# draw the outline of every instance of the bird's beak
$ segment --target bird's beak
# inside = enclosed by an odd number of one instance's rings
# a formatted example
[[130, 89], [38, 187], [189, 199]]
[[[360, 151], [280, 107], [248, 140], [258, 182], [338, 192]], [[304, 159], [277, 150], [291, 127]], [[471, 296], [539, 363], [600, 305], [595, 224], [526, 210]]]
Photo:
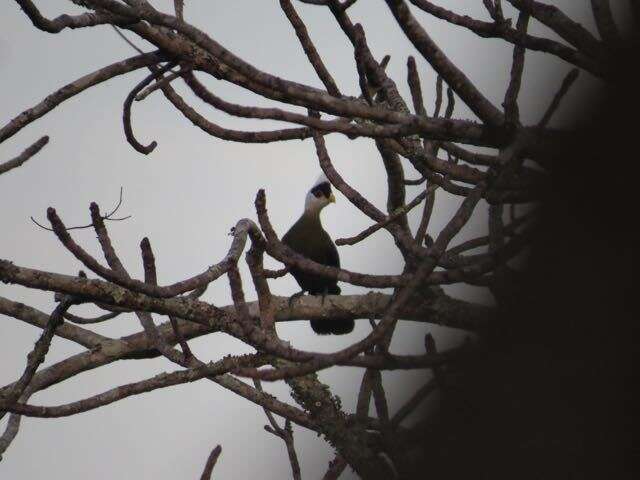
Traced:
[[329, 197], [329, 202], [331, 203], [335, 203], [336, 201], [336, 199], [333, 193], [331, 193]]

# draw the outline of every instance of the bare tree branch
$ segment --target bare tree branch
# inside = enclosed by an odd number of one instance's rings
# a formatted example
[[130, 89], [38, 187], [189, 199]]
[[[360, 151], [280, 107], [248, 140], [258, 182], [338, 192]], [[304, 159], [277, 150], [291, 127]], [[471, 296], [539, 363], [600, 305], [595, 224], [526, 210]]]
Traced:
[[609, 0], [591, 0], [592, 9], [597, 28], [601, 38], [606, 44], [613, 45], [619, 44], [620, 40], [621, 40], [619, 31], [613, 17]]
[[[18, 319], [35, 326], [44, 329], [50, 321], [50, 316], [34, 308], [19, 302], [15, 302], [0, 296], [0, 313]], [[79, 344], [88, 349], [94, 348], [111, 339], [77, 326], [66, 324], [60, 324], [55, 331], [56, 335]], [[69, 315], [67, 311], [64, 315], [65, 319]]]
[[159, 389], [196, 381], [201, 379], [226, 373], [240, 365], [250, 364], [255, 365], [260, 365], [266, 362], [260, 355], [248, 355], [230, 357], [187, 370], [169, 373], [161, 373], [149, 379], [119, 386], [97, 395], [81, 400], [62, 405], [50, 407], [14, 403], [9, 399], [0, 399], [0, 409], [27, 416], [45, 418], [56, 418], [74, 415], [105, 406], [132, 396], [137, 395]]
[[11, 444], [17, 435], [20, 426], [21, 420], [21, 416], [16, 414], [11, 414], [9, 417], [6, 428], [4, 432], [0, 437], [0, 461], [2, 460], [2, 456]]
[[[27, 364], [23, 373], [19, 379], [13, 384], [11, 389], [4, 397], [3, 403], [9, 408], [23, 394], [33, 378], [39, 366], [44, 360], [56, 331], [57, 327], [63, 323], [63, 313], [75, 302], [70, 296], [61, 301], [51, 314], [47, 323], [33, 349], [27, 356]], [[4, 415], [6, 409], [0, 406], [0, 420]]]
[[427, 195], [427, 191], [425, 190], [416, 196], [411, 202], [404, 206], [395, 210], [392, 214], [388, 215], [386, 219], [369, 227], [355, 237], [336, 239], [335, 244], [339, 246], [346, 245], [354, 245], [358, 243], [395, 220], [401, 215], [405, 215], [424, 200]]
[[403, 0], [387, 0], [387, 4], [406, 35], [416, 48], [431, 65], [434, 69], [455, 91], [478, 117], [490, 125], [500, 125], [504, 119], [502, 114], [473, 84], [446, 56], [442, 51], [433, 41], [413, 16]]
[[123, 123], [125, 135], [127, 140], [137, 151], [146, 155], [152, 152], [157, 147], [157, 142], [153, 141], [147, 146], [140, 144], [135, 137], [131, 125], [131, 107], [134, 100], [139, 93], [150, 83], [154, 80], [159, 81], [163, 74], [165, 73], [175, 66], [175, 62], [171, 62], [154, 72], [141, 81], [128, 95], [125, 100], [123, 108]]
[[537, 126], [541, 128], [546, 127], [551, 118], [556, 111], [560, 104], [562, 99], [567, 93], [573, 84], [577, 79], [579, 75], [579, 69], [572, 69], [565, 77], [559, 89], [556, 93], [551, 102]]
[[309, 36], [305, 25], [295, 10], [290, 0], [280, 0], [280, 5], [282, 9], [291, 23], [302, 46], [307, 57], [329, 93], [337, 97], [341, 97], [341, 94], [334, 80], [324, 64]]
[[200, 480], [210, 480], [212, 473], [214, 467], [222, 450], [221, 445], [217, 445], [212, 451], [209, 456], [202, 474]]
[[562, 38], [590, 56], [597, 57], [602, 54], [602, 46], [589, 31], [576, 22], [572, 20], [567, 16], [557, 7], [533, 0], [508, 0], [513, 6], [519, 10], [527, 13], [550, 28]]
[[[468, 29], [483, 38], [499, 38], [516, 45], [520, 45], [530, 50], [546, 52], [557, 56], [568, 62], [585, 69], [596, 75], [603, 75], [603, 70], [600, 65], [583, 52], [574, 49], [554, 40], [520, 33], [510, 25], [510, 20], [506, 22], [501, 13], [492, 13], [495, 22], [486, 22], [464, 15], [460, 15], [456, 13], [435, 5], [431, 2], [424, 0], [410, 0], [413, 4], [432, 15], [448, 22]], [[489, 4], [487, 0], [484, 5]]]
[[20, 155], [13, 159], [0, 164], [0, 175], [1, 175], [15, 168], [19, 167], [35, 155], [47, 144], [49, 140], [49, 136], [43, 136], [29, 147], [23, 151]]
[[0, 129], [0, 143], [14, 135], [28, 124], [43, 116], [63, 102], [87, 89], [112, 78], [162, 61], [163, 55], [158, 52], [153, 52], [132, 57], [100, 69], [64, 86], [46, 97], [42, 102], [20, 114]]
[[[265, 415], [266, 415], [271, 426], [265, 425], [265, 430], [280, 438], [284, 441], [288, 454], [292, 470], [292, 475], [295, 480], [301, 480], [301, 475], [298, 458], [295, 450], [292, 426], [290, 421], [286, 419], [284, 428], [280, 427], [270, 411], [264, 408]], [[254, 378], [254, 385], [259, 391], [263, 391], [260, 381]]]
[[177, 18], [182, 21], [184, 21], [184, 0], [174, 0], [174, 9], [176, 14], [176, 18]]
[[[526, 50], [523, 46], [515, 45], [513, 52], [513, 58], [511, 72], [511, 77], [504, 99], [505, 116], [507, 123], [514, 124], [519, 121], [519, 110], [517, 101], [520, 90], [524, 66], [524, 61]], [[520, 12], [517, 22], [516, 30], [522, 35], [526, 34], [529, 18], [527, 13]]]
[[87, 13], [75, 16], [72, 16], [64, 14], [59, 16], [52, 20], [43, 17], [40, 12], [30, 0], [16, 0], [20, 7], [31, 20], [35, 27], [49, 33], [58, 33], [67, 28], [72, 29], [90, 27], [103, 24], [113, 24], [122, 25], [132, 22], [130, 18], [114, 15], [106, 12], [102, 13]]

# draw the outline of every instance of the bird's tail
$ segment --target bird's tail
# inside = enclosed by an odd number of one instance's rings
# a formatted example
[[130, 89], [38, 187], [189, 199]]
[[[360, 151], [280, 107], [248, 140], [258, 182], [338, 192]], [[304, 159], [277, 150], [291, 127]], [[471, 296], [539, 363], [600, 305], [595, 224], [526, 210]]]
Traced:
[[[325, 335], [332, 334], [339, 335], [351, 333], [354, 329], [355, 323], [353, 319], [334, 319], [330, 320], [311, 320], [310, 323], [313, 330], [316, 334]], [[330, 285], [327, 290], [327, 294], [336, 295], [340, 295], [341, 291], [340, 287], [337, 285]]]
[[353, 319], [337, 319], [333, 320], [311, 320], [310, 323], [313, 330], [316, 334], [323, 335], [332, 334], [339, 335], [351, 333], [354, 329], [355, 323]]

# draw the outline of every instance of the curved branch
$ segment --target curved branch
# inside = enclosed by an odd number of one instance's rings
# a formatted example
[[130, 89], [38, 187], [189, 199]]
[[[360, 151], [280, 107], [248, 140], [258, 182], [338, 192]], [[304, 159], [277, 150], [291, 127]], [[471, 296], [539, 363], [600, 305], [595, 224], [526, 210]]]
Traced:
[[49, 33], [58, 33], [67, 28], [75, 29], [105, 24], [120, 25], [125, 25], [134, 21], [130, 18], [103, 12], [96, 13], [90, 12], [75, 16], [64, 14], [50, 20], [43, 16], [34, 4], [29, 0], [15, 0], [32, 22], [35, 27]]
[[[280, 141], [296, 140], [301, 140], [311, 137], [311, 131], [307, 128], [293, 128], [270, 131], [245, 131], [233, 130], [222, 127], [206, 119], [185, 102], [181, 96], [168, 84], [161, 87], [162, 90], [167, 99], [193, 124], [208, 134], [220, 139], [244, 143], [268, 143]], [[185, 78], [191, 72], [184, 74]]]
[[176, 62], [170, 62], [161, 68], [155, 70], [149, 75], [135, 86], [127, 96], [123, 105], [123, 124], [125, 135], [127, 140], [133, 147], [137, 151], [146, 155], [150, 153], [157, 147], [157, 141], [152, 141], [149, 145], [145, 146], [139, 143], [135, 137], [131, 124], [131, 107], [136, 96], [150, 83], [154, 80], [159, 81], [164, 74], [176, 65]]
[[139, 55], [123, 60], [102, 68], [84, 76], [68, 84], [49, 95], [41, 102], [35, 106], [21, 113], [0, 129], [0, 143], [14, 135], [28, 124], [43, 116], [63, 102], [89, 88], [115, 77], [159, 62], [165, 59], [164, 55], [158, 51]]

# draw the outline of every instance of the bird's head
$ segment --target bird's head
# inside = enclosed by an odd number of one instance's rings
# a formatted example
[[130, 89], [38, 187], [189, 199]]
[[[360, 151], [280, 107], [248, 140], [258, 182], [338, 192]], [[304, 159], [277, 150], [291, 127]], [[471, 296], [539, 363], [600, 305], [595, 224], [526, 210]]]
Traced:
[[324, 174], [321, 174], [307, 194], [305, 202], [305, 213], [312, 214], [318, 214], [326, 206], [330, 203], [335, 203], [335, 198], [332, 192], [331, 185], [327, 178]]

